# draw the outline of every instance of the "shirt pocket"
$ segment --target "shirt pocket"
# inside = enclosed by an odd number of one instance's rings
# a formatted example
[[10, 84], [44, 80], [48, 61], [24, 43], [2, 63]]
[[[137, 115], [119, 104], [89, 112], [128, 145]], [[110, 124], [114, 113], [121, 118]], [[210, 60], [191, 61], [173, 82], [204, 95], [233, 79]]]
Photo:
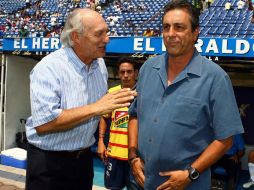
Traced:
[[191, 97], [187, 97], [182, 95], [179, 95], [176, 100], [175, 105], [172, 111], [171, 120], [172, 121], [178, 124], [188, 126], [196, 126], [199, 120], [200, 120], [201, 112], [201, 103], [200, 99], [195, 98]]

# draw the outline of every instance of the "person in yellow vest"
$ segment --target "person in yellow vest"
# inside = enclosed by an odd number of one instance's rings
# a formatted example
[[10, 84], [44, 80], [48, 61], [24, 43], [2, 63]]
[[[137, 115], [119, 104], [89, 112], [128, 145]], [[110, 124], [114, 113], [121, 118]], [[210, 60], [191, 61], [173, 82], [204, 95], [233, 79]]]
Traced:
[[[105, 168], [104, 183], [106, 188], [110, 189], [119, 190], [125, 187], [129, 188], [130, 181], [129, 176], [129, 170], [130, 170], [128, 162], [128, 124], [129, 118], [128, 111], [128, 107], [124, 107], [126, 108], [117, 109], [112, 112], [111, 115], [106, 115], [101, 118], [99, 126], [99, 135], [98, 148], [97, 152], [102, 161], [105, 163]], [[136, 80], [138, 73], [137, 65], [134, 59], [129, 57], [121, 57], [118, 62], [118, 73], [121, 83], [120, 85], [114, 87], [109, 89], [109, 93], [110, 92], [116, 91], [122, 88], [128, 88], [132, 89], [135, 88]], [[111, 118], [111, 122], [109, 134], [109, 142], [106, 148], [104, 143], [104, 139], [107, 126], [107, 119]]]

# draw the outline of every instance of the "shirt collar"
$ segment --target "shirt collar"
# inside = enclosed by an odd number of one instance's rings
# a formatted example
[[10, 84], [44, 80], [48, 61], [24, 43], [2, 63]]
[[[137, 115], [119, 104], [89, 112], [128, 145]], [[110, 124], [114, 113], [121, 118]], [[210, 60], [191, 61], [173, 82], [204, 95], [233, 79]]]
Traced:
[[186, 73], [195, 74], [193, 75], [201, 76], [201, 65], [203, 61], [202, 56], [201, 57], [200, 52], [199, 54], [195, 48], [195, 50], [192, 58], [188, 64], [185, 69]]
[[[87, 65], [83, 62], [81, 61], [72, 48], [67, 48], [67, 47], [63, 49], [66, 51], [67, 55], [69, 55], [69, 61], [72, 63], [80, 70], [84, 69], [88, 71], [88, 65]], [[91, 63], [89, 70], [90, 69], [96, 69], [98, 67], [99, 63], [98, 64], [98, 59], [97, 59], [95, 60]]]
[[[203, 61], [202, 57], [199, 52], [195, 49], [193, 56], [190, 61], [185, 68], [184, 71], [186, 71], [186, 73], [190, 73], [199, 76], [201, 76], [201, 65]], [[159, 69], [165, 69], [165, 64], [167, 64], [168, 60], [168, 53], [166, 52], [163, 56], [161, 60], [155, 63], [154, 63], [153, 67]]]

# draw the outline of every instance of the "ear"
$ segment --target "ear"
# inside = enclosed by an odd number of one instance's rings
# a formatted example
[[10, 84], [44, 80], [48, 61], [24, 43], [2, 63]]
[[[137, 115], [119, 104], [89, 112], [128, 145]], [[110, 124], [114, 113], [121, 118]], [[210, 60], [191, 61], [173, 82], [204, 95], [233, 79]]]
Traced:
[[200, 29], [200, 27], [198, 27], [194, 30], [194, 34], [195, 38], [194, 41], [196, 42], [198, 40]]
[[76, 45], [79, 41], [79, 36], [77, 32], [76, 31], [72, 31], [74, 32], [71, 32], [71, 38], [72, 40]]

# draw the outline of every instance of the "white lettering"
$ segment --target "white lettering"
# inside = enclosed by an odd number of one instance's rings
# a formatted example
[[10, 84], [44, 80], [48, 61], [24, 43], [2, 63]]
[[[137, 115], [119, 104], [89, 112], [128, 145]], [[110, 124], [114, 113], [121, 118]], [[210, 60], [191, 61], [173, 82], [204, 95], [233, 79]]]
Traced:
[[28, 48], [28, 47], [25, 43], [25, 39], [23, 37], [21, 40], [21, 48], [24, 49]]
[[49, 38], [43, 38], [42, 41], [42, 49], [49, 49]]
[[163, 39], [161, 43], [162, 43], [162, 50], [163, 52], [167, 50], [166, 49]]
[[14, 39], [14, 49], [20, 49], [20, 39], [18, 38], [16, 39]]
[[154, 48], [151, 48], [150, 44], [151, 44], [150, 38], [146, 38], [146, 51], [154, 51]]
[[143, 38], [134, 38], [134, 51], [143, 51], [143, 46], [142, 48], [143, 42]]
[[202, 39], [198, 39], [196, 44], [195, 45], [196, 48], [199, 53], [202, 53], [202, 48], [200, 47], [202, 47], [204, 43]]
[[51, 38], [51, 49], [55, 49], [53, 48], [58, 49], [59, 49], [59, 39], [57, 38]]
[[40, 38], [33, 38], [32, 41], [32, 49], [39, 49], [40, 47]]
[[210, 39], [206, 49], [205, 53], [210, 53], [208, 52], [213, 51], [215, 53], [219, 53], [217, 43], [216, 45], [216, 40], [214, 39]]
[[[249, 52], [250, 48], [250, 45], [248, 41], [244, 40], [236, 40], [236, 54], [247, 54], [245, 53]], [[242, 47], [243, 45], [243, 49]]]
[[228, 40], [227, 39], [223, 39], [222, 42], [222, 53], [228, 54], [232, 54], [233, 50], [228, 49]]

